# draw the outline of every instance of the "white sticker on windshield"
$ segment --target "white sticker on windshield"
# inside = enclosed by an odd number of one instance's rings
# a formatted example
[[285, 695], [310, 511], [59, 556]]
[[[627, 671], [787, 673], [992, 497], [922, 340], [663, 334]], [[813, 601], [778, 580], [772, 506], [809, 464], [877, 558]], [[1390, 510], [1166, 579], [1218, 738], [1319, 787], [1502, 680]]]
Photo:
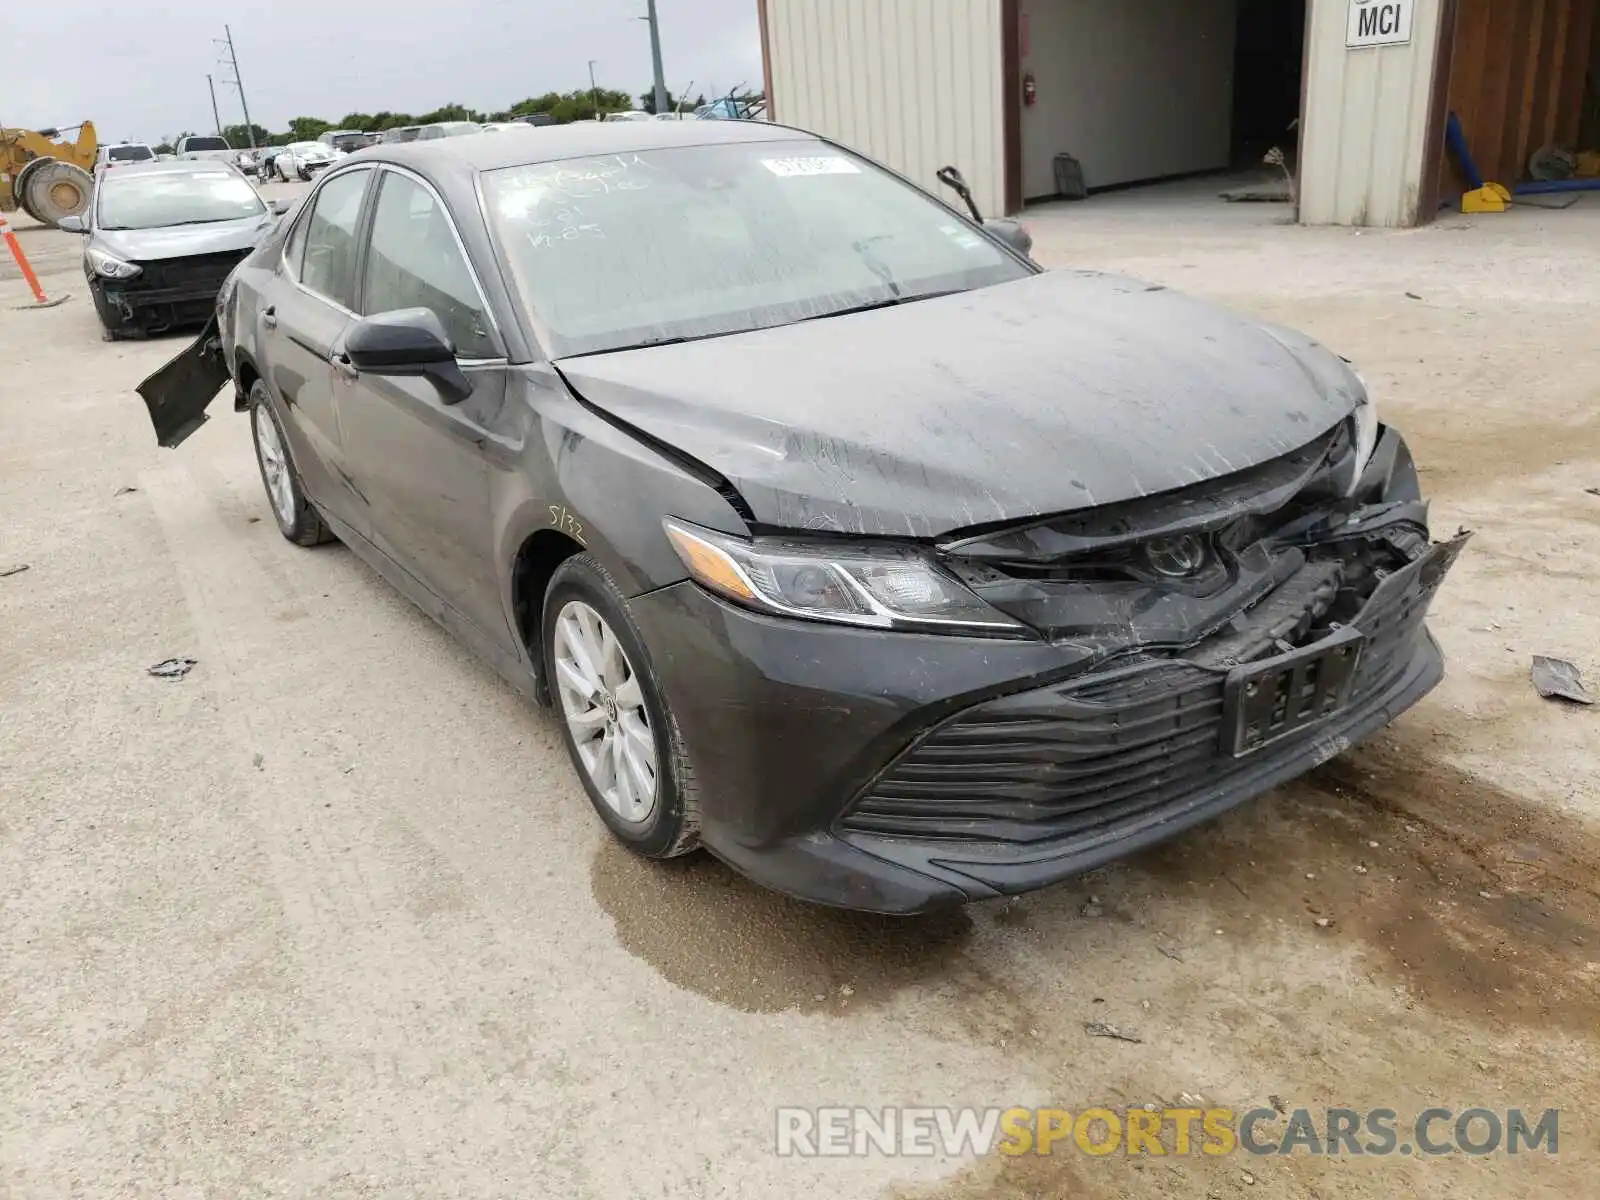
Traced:
[[942, 225], [939, 229], [957, 245], [964, 249], [970, 250], [983, 248], [985, 244], [979, 236], [971, 231], [956, 225]]
[[793, 157], [761, 160], [764, 166], [775, 175], [782, 177], [793, 177], [860, 173], [860, 168], [844, 156], [814, 156], [810, 157]]

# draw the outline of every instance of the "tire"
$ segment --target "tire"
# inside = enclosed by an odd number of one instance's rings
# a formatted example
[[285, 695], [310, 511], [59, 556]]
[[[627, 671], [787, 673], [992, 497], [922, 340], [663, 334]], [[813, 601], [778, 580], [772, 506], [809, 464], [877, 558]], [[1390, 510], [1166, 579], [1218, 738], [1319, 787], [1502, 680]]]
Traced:
[[[624, 846], [648, 859], [667, 859], [688, 853], [699, 847], [700, 815], [695, 777], [677, 726], [658, 683], [649, 654], [628, 611], [627, 602], [598, 560], [586, 553], [569, 558], [556, 570], [547, 588], [540, 632], [552, 699], [569, 756], [597, 814]], [[611, 636], [621, 656], [599, 664], [601, 698], [585, 700], [571, 682], [571, 637], [598, 634], [591, 617]], [[647, 813], [641, 811], [638, 767], [647, 744], [653, 750], [654, 788]], [[581, 750], [576, 729], [587, 735]], [[574, 721], [574, 713], [590, 718], [587, 722]], [[620, 763], [613, 749], [618, 748], [626, 761]], [[565, 657], [568, 667], [557, 665]]]
[[39, 224], [50, 224], [33, 209], [27, 193], [27, 181], [35, 171], [55, 160], [48, 157], [41, 157], [29, 161], [16, 173], [12, 180], [13, 194], [20, 209]]
[[28, 210], [31, 214], [53, 226], [66, 216], [82, 214], [87, 208], [93, 181], [89, 173], [71, 163], [53, 159], [29, 173], [26, 183]]
[[291, 542], [304, 547], [310, 547], [334, 540], [334, 536], [306, 496], [288, 449], [288, 441], [274, 409], [265, 383], [258, 379], [252, 386], [248, 398], [253, 443], [269, 506], [282, 535]]
[[300, 181], [305, 182], [310, 182], [311, 176], [310, 172], [306, 168], [302, 167], [297, 169], [297, 175]]

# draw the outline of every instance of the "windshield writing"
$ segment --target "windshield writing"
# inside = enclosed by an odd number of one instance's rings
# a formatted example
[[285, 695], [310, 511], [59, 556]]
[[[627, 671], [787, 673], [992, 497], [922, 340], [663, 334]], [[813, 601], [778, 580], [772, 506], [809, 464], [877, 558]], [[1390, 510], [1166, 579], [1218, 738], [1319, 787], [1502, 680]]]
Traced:
[[782, 141], [673, 148], [500, 169], [484, 175], [489, 209], [521, 295], [550, 354], [558, 357], [781, 325], [879, 303], [901, 303], [1021, 278], [1028, 270], [943, 205], [867, 162], [815, 141]]

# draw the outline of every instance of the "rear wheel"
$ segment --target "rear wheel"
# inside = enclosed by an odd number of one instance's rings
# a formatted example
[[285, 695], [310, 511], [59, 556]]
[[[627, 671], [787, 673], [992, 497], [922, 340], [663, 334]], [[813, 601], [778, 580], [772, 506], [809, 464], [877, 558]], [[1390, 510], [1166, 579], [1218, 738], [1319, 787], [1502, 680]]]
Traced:
[[544, 661], [568, 751], [595, 810], [615, 836], [630, 849], [646, 857], [663, 859], [688, 853], [699, 845], [699, 814], [694, 777], [677, 728], [625, 600], [603, 567], [588, 553], [567, 559], [556, 571], [547, 590], [542, 627]]
[[265, 383], [257, 379], [250, 391], [249, 406], [256, 456], [269, 502], [280, 531], [286, 539], [306, 547], [333, 540], [333, 536], [317, 511], [304, 494], [288, 450], [288, 441], [273, 409]]

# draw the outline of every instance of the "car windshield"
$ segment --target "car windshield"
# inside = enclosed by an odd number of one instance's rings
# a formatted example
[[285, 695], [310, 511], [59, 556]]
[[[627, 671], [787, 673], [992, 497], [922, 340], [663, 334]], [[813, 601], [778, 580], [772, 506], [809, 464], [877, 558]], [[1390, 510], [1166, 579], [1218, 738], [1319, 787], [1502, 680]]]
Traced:
[[155, 173], [108, 173], [98, 188], [98, 228], [106, 230], [133, 230], [237, 220], [260, 216], [266, 209], [253, 187], [244, 179], [228, 171], [194, 172], [163, 172]]
[[155, 156], [153, 151], [147, 146], [140, 145], [136, 146], [116, 146], [109, 148], [107, 153], [108, 161], [123, 162], [152, 160]]
[[229, 144], [221, 137], [191, 137], [185, 141], [185, 147], [187, 151], [207, 151], [226, 150], [230, 149]]
[[901, 303], [1018, 279], [1030, 271], [949, 209], [871, 163], [819, 142], [785, 140], [672, 148], [504, 168], [483, 175], [489, 210], [523, 303], [551, 356], [560, 357], [739, 332], [823, 317], [866, 306]]

